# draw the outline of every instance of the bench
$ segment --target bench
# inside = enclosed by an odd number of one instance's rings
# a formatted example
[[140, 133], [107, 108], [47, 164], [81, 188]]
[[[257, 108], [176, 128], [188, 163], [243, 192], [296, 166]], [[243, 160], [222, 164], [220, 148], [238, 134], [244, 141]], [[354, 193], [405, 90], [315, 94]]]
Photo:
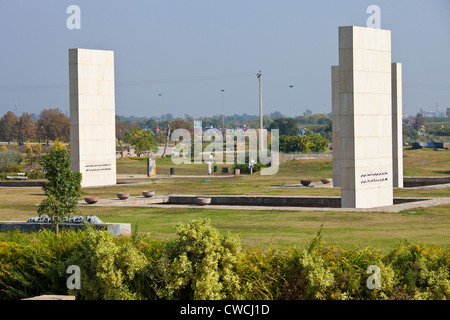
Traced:
[[25, 173], [17, 173], [17, 176], [6, 176], [6, 179], [17, 180], [27, 180], [28, 178], [26, 175], [25, 177]]

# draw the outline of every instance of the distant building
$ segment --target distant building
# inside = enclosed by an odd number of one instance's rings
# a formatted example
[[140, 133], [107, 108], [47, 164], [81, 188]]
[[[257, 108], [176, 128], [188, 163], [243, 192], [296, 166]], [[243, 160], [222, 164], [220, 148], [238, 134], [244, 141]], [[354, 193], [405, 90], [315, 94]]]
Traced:
[[444, 117], [445, 115], [445, 113], [437, 110], [435, 111], [428, 111], [421, 108], [419, 112], [417, 112], [421, 114], [425, 117]]

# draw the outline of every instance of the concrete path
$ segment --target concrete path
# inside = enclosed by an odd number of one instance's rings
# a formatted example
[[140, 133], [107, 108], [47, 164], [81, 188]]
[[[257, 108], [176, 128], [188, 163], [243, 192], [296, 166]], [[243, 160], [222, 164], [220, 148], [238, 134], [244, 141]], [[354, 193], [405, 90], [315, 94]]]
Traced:
[[[409, 209], [435, 206], [439, 205], [450, 204], [450, 197], [440, 197], [438, 198], [424, 197], [417, 198], [413, 197], [395, 197], [399, 199], [418, 200], [416, 201], [408, 202], [381, 207], [356, 209], [354, 208], [338, 208], [327, 206], [318, 207], [292, 206], [246, 205], [212, 205], [202, 206], [194, 204], [180, 204], [170, 203], [170, 197], [184, 197], [188, 198], [203, 197], [222, 197], [229, 198], [228, 202], [233, 203], [232, 198], [235, 197], [244, 198], [242, 197], [255, 198], [261, 197], [268, 198], [299, 198], [299, 196], [267, 196], [269, 195], [259, 196], [215, 195], [173, 195], [163, 194], [148, 198], [141, 196], [136, 197], [132, 196], [125, 200], [113, 199], [101, 199], [95, 204], [88, 204], [84, 201], [79, 201], [79, 206], [130, 207], [163, 208], [176, 208], [197, 209], [201, 208], [212, 209], [243, 210], [268, 210], [291, 211], [322, 211], [345, 212], [398, 212]], [[304, 196], [300, 196], [304, 198], [328, 198], [326, 197]], [[338, 198], [340, 197], [327, 197], [329, 198]]]

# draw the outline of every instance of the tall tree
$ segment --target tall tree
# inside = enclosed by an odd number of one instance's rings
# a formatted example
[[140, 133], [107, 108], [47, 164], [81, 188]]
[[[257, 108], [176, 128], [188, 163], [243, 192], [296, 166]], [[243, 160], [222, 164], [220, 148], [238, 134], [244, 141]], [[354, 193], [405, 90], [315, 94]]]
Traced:
[[129, 121], [121, 120], [120, 118], [116, 117], [115, 126], [116, 138], [120, 141], [124, 140], [126, 133], [130, 130], [134, 128], [137, 128], [136, 123], [130, 123]]
[[49, 154], [42, 157], [39, 162], [46, 171], [47, 182], [44, 183], [43, 187], [46, 197], [40, 204], [38, 210], [39, 216], [46, 214], [53, 221], [57, 234], [59, 230], [59, 225], [63, 219], [77, 211], [77, 203], [80, 196], [81, 184], [81, 174], [77, 172], [72, 172], [70, 168], [71, 161], [70, 158], [70, 152], [58, 143], [52, 147]]
[[414, 127], [416, 130], [420, 130], [425, 128], [426, 120], [424, 116], [422, 114], [418, 113], [415, 119], [414, 126]]
[[149, 151], [156, 152], [158, 147], [157, 141], [156, 140], [156, 136], [150, 131], [144, 131], [143, 129], [135, 128], [130, 130], [130, 131], [126, 133], [124, 141], [128, 143], [134, 147], [135, 151], [138, 156], [142, 155], [144, 152]]
[[37, 124], [41, 131], [41, 137], [51, 140], [56, 140], [57, 138], [62, 141], [70, 141], [70, 119], [58, 108], [53, 109], [44, 109], [41, 114], [40, 118], [37, 123]]
[[19, 120], [16, 115], [12, 111], [8, 111], [0, 120], [0, 140], [7, 141], [9, 145], [11, 143], [10, 142], [18, 138], [18, 124]]
[[18, 139], [22, 142], [29, 141], [27, 140], [32, 139], [36, 137], [36, 123], [30, 114], [24, 112], [20, 117], [18, 123]]

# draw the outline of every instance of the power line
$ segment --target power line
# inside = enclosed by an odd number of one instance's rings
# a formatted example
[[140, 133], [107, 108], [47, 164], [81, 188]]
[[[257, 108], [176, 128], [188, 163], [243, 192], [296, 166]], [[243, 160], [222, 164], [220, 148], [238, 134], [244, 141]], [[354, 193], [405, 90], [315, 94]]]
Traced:
[[[253, 76], [255, 72], [243, 72], [239, 73], [222, 74], [172, 78], [166, 78], [147, 80], [123, 81], [119, 81], [115, 83], [116, 87], [121, 88], [125, 87], [146, 86], [165, 84], [185, 83], [217, 80], [248, 77]], [[69, 85], [37, 85], [35, 86], [22, 86], [0, 87], [0, 92], [15, 92], [20, 91], [25, 92], [63, 90], [69, 90]], [[298, 79], [311, 81], [328, 82], [329, 80], [322, 77], [298, 74], [276, 73], [270, 73], [265, 73], [265, 77], [270, 77], [294, 79]], [[450, 90], [450, 85], [436, 84], [410, 83], [403, 83], [403, 88], [425, 90]]]
[[[253, 76], [254, 72], [245, 72], [241, 73], [234, 73], [230, 74], [214, 75], [196, 76], [188, 77], [155, 79], [151, 80], [123, 81], [119, 81], [115, 83], [116, 87], [124, 87], [145, 86], [149, 85], [170, 84], [179, 83], [194, 82], [207, 81], [246, 77]], [[67, 85], [46, 85], [44, 86], [28, 86], [6, 87], [0, 87], [0, 92], [27, 91], [36, 91], [59, 90], [66, 90], [70, 87]]]

